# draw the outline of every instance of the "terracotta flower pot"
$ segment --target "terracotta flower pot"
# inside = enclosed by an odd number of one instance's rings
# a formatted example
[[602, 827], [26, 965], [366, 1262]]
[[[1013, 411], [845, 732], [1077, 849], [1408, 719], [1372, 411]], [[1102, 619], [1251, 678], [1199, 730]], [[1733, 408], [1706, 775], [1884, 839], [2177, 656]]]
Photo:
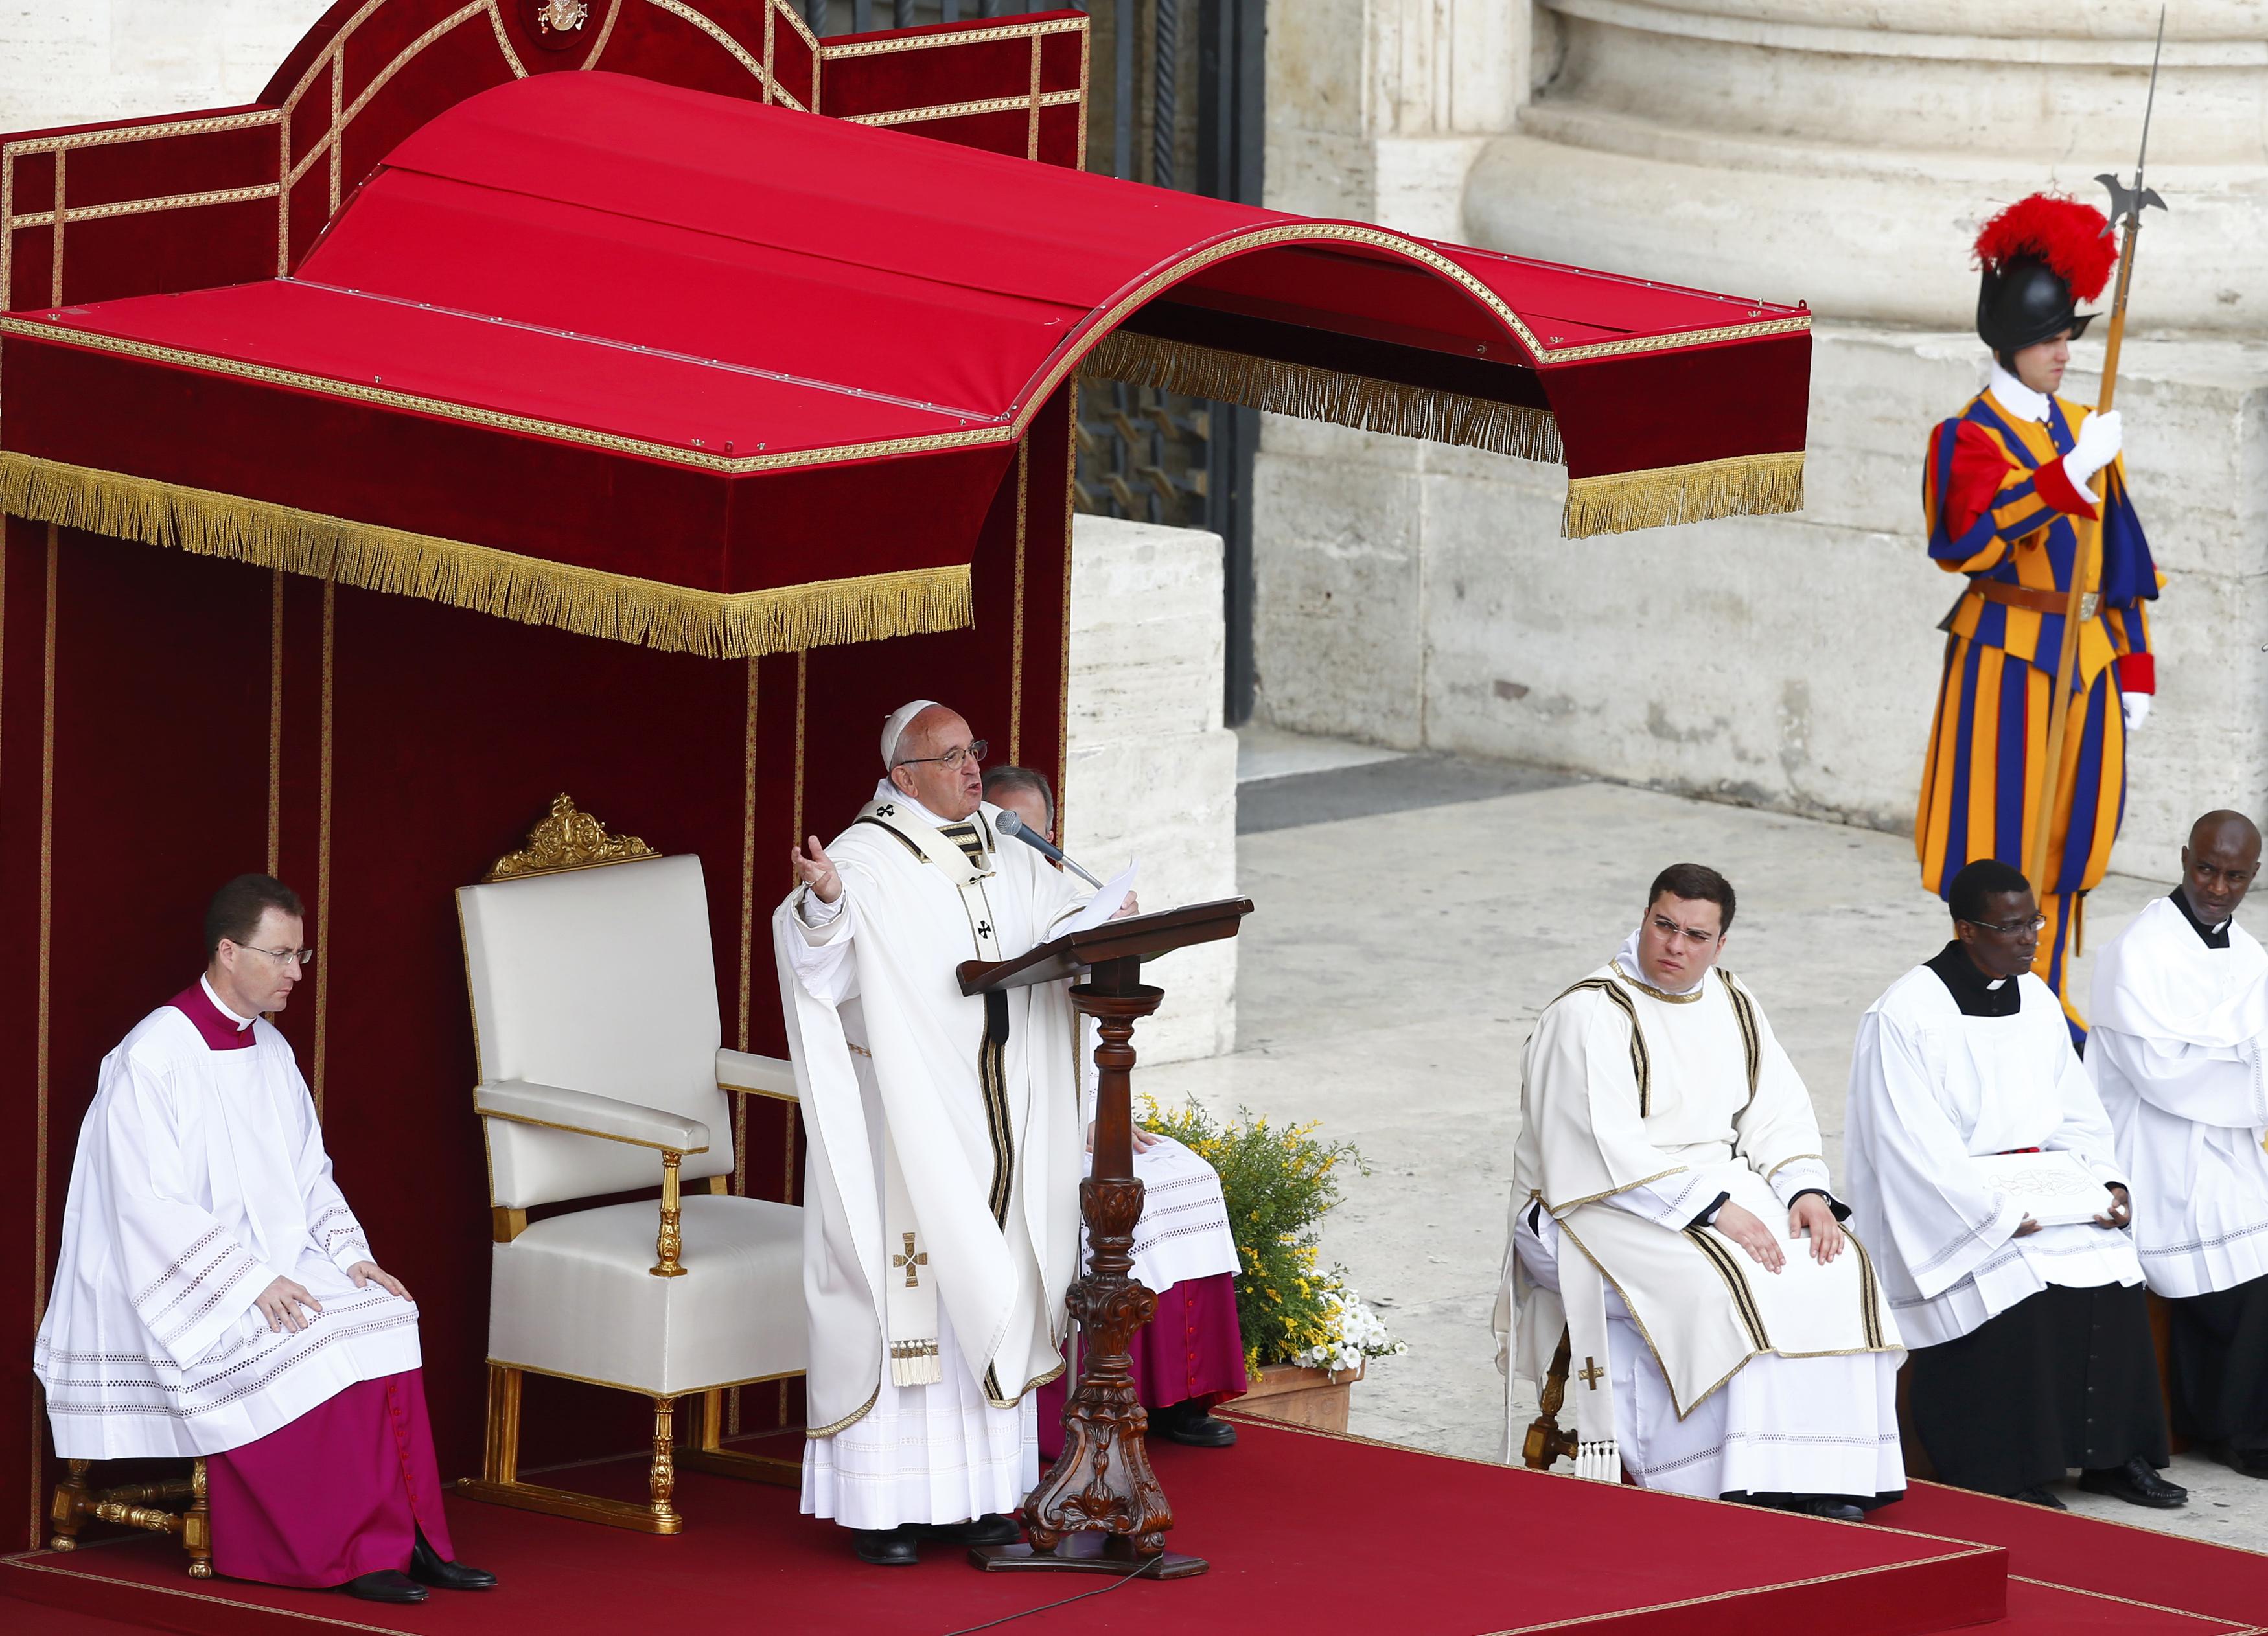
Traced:
[[1265, 1366], [1250, 1383], [1248, 1392], [1227, 1405], [1232, 1411], [1289, 1424], [1341, 1433], [1348, 1429], [1352, 1384], [1364, 1377], [1367, 1366], [1337, 1373], [1287, 1364]]

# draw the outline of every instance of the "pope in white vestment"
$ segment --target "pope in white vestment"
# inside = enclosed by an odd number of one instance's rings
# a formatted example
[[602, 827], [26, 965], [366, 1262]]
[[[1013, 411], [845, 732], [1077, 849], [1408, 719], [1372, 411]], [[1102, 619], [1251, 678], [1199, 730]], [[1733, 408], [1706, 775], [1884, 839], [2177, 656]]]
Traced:
[[2132, 1180], [2136, 1249], [2149, 1288], [2166, 1301], [2174, 1433], [2210, 1448], [2246, 1475], [2268, 1478], [2268, 952], [2233, 918], [2259, 867], [2260, 832], [2242, 814], [2220, 811], [2198, 819], [2183, 851], [2183, 879], [2170, 895], [2149, 904], [2097, 957], [2087, 1064], [2114, 1128], [2120, 1167]]
[[1526, 1053], [1511, 1227], [1496, 1323], [1509, 1377], [1543, 1383], [1564, 1328], [1571, 1347], [1566, 1400], [1577, 1420], [1578, 1474], [1616, 1481], [1625, 1468], [1640, 1485], [1851, 1517], [1903, 1492], [1894, 1387], [1903, 1349], [1861, 1242], [1844, 1234], [1808, 1094], [1752, 995], [1714, 965], [1733, 893], [1715, 872], [1684, 864], [1663, 872], [1642, 925], [1615, 959], [1545, 1007]]
[[427, 1587], [490, 1588], [494, 1576], [453, 1563], [423, 1403], [417, 1309], [401, 1283], [374, 1263], [365, 1232], [335, 1181], [313, 1102], [287, 1041], [261, 1013], [283, 1010], [306, 961], [298, 897], [268, 876], [244, 876], [223, 888], [206, 919], [210, 964], [199, 981], [141, 1021], [104, 1060], [73, 1164], [55, 1282], [33, 1353], [59, 1457], [76, 1460], [207, 1455], [215, 1565], [226, 1576], [301, 1587], [340, 1586], [371, 1601], [422, 1602]]
[[806, 1286], [811, 1351], [802, 1509], [858, 1530], [861, 1558], [888, 1566], [914, 1562], [918, 1531], [943, 1529], [954, 1543], [1005, 1543], [1016, 1536], [1008, 1520], [1038, 1480], [1035, 1389], [1061, 1373], [1064, 1294], [1077, 1269], [1080, 1126], [1072, 1015], [1063, 981], [965, 997], [955, 968], [1014, 958], [1046, 940], [1088, 895], [1027, 847], [1004, 847], [978, 795], [982, 748], [955, 713], [923, 700], [893, 715], [883, 733], [884, 779], [855, 822], [827, 847], [798, 853], [800, 884], [773, 917], [790, 1039], [806, 1120]]
[[1873, 1249], [1899, 1325], [1914, 1353], [1908, 1407], [1940, 1481], [2059, 1508], [2048, 1486], [2080, 1467], [2082, 1487], [2155, 1508], [2182, 1504], [2184, 1492], [2154, 1476], [2169, 1459], [2138, 1259], [2124, 1227], [2128, 1205], [2104, 1191], [2102, 1219], [2043, 1226], [1973, 1161], [1979, 1156], [2066, 1152], [2107, 1189], [2126, 1184], [2106, 1116], [2076, 1052], [2057, 994], [2030, 969], [2042, 919], [2021, 873], [1990, 859], [1973, 861], [1956, 876], [1948, 895], [1959, 936], [1937, 955], [1898, 978], [1862, 1018], [1854, 1049], [1845, 1142], [1857, 1227]]

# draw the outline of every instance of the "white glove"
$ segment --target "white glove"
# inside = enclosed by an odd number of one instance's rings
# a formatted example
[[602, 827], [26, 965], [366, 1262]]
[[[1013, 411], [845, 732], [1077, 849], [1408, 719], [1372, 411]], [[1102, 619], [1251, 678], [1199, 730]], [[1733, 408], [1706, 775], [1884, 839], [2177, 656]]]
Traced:
[[2125, 690], [2121, 696], [2126, 728], [2130, 733], [2141, 727], [2150, 714], [2154, 695]]
[[2113, 410], [2090, 416], [2079, 431], [2073, 450], [2063, 458], [2066, 475], [2075, 486], [2083, 486], [2087, 481], [2115, 460], [2123, 448], [2123, 429], [2119, 412]]

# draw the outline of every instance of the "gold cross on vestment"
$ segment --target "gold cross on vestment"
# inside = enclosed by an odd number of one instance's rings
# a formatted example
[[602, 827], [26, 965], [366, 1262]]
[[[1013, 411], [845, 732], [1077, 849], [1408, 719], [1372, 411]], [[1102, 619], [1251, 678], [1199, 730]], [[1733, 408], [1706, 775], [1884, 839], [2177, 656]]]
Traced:
[[1577, 1377], [1584, 1382], [1587, 1389], [1596, 1390], [1600, 1380], [1603, 1378], [1604, 1372], [1597, 1367], [1594, 1359], [1587, 1356], [1584, 1368], [1577, 1372]]
[[928, 1265], [929, 1258], [925, 1252], [917, 1254], [915, 1250], [916, 1234], [909, 1232], [902, 1234], [905, 1247], [904, 1253], [893, 1256], [892, 1266], [905, 1269], [905, 1286], [909, 1288], [919, 1287], [917, 1268]]

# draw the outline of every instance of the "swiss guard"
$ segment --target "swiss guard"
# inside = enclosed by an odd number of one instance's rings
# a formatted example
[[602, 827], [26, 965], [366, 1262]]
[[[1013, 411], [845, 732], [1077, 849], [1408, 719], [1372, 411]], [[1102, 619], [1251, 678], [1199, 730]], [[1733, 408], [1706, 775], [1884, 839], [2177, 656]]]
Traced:
[[2075, 341], [2095, 316], [2073, 310], [2101, 293], [2118, 253], [2102, 212], [2073, 200], [2041, 194], [2017, 202], [1986, 223], [1975, 246], [1982, 274], [1976, 328], [1994, 356], [1988, 388], [1932, 431], [1923, 484], [1929, 555], [1943, 571], [1967, 575], [1968, 586], [1941, 626], [1949, 637], [1917, 814], [1916, 842], [1925, 884], [1943, 897], [1965, 863], [1991, 857], [2028, 871], [2039, 809], [2067, 595], [2077, 572], [2083, 597], [2068, 719], [2048, 822], [2045, 880], [2033, 882], [2043, 917], [2035, 969], [2059, 996], [2076, 1043], [2086, 1031], [2067, 986], [2087, 893], [2102, 880], [2124, 811], [2126, 735], [2146, 719], [2155, 685], [2146, 606], [2161, 583], [2124, 488], [2120, 416], [2056, 396]]

